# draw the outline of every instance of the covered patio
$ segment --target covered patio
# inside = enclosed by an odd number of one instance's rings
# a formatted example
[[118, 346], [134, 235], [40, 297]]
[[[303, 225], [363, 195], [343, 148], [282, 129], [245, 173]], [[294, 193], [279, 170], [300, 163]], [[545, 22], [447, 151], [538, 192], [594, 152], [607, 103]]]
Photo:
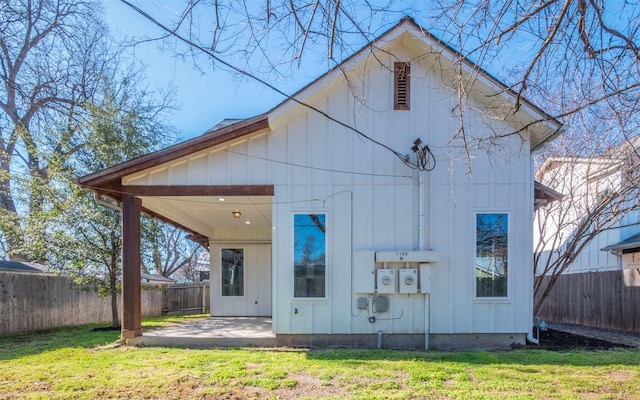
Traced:
[[160, 346], [206, 348], [215, 347], [240, 347], [244, 346], [267, 347], [272, 347], [276, 345], [276, 338], [272, 330], [272, 319], [268, 317], [209, 317], [204, 319], [192, 320], [173, 326], [166, 327], [145, 331], [144, 335], [126, 339], [127, 344], [139, 346]]
[[[236, 244], [270, 245], [272, 226], [271, 215], [274, 186], [270, 184], [235, 183], [222, 168], [215, 168], [212, 152], [219, 145], [269, 128], [267, 116], [258, 116], [235, 124], [217, 126], [203, 135], [167, 148], [79, 178], [77, 183], [94, 192], [96, 201], [108, 207], [122, 211], [122, 295], [123, 301], [122, 338], [126, 340], [142, 336], [140, 275], [141, 269], [140, 217], [142, 213], [169, 223], [188, 232], [190, 238], [208, 249], [212, 245], [220, 247], [219, 243]], [[263, 297], [246, 303], [255, 305], [256, 312], [251, 314], [245, 309], [240, 315], [271, 315], [271, 278], [263, 279], [269, 290]], [[271, 272], [271, 264], [264, 268]], [[215, 175], [220, 170], [223, 175]]]

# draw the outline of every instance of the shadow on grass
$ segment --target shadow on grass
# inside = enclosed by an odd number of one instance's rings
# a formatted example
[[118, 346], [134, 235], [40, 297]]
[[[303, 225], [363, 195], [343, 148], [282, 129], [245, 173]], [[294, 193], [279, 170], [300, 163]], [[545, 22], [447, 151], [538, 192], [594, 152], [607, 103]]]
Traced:
[[571, 350], [563, 352], [544, 350], [519, 350], [496, 352], [483, 351], [451, 352], [429, 351], [431, 352], [389, 350], [335, 349], [318, 349], [307, 352], [306, 357], [311, 360], [339, 361], [343, 365], [351, 365], [355, 368], [370, 361], [423, 361], [427, 363], [457, 363], [473, 365], [508, 364], [526, 365], [583, 366], [602, 366], [615, 365], [640, 366], [640, 349], [588, 350]]
[[[0, 336], [0, 360], [8, 360], [64, 348], [92, 348], [115, 343], [120, 337], [120, 330], [113, 330], [106, 328], [104, 324], [88, 324], [76, 326], [55, 328], [40, 331], [11, 334]], [[143, 319], [143, 330], [152, 330], [182, 323], [187, 321], [206, 318], [208, 315], [193, 315], [167, 316], [148, 318]]]
[[92, 330], [103, 325], [91, 324], [78, 326], [57, 328], [48, 330], [24, 333], [11, 334], [4, 336], [0, 336], [0, 360], [7, 360], [32, 355], [64, 348], [92, 348], [103, 345], [114, 343], [120, 338], [120, 330]]

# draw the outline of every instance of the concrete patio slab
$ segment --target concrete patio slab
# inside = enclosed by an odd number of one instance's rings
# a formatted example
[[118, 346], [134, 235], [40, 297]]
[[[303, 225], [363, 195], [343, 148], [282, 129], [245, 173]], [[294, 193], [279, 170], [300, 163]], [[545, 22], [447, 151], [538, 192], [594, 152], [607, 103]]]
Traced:
[[210, 317], [205, 319], [186, 322], [178, 325], [151, 330], [138, 337], [132, 338], [126, 340], [127, 345], [142, 346], [196, 347], [201, 348], [212, 347], [275, 346], [276, 338], [272, 330], [272, 319], [268, 317]]

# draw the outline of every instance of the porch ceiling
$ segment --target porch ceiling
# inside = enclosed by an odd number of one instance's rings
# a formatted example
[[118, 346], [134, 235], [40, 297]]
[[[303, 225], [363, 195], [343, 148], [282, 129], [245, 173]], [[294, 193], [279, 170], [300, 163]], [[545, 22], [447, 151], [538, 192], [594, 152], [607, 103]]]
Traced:
[[[237, 230], [272, 229], [272, 198], [268, 196], [153, 196], [141, 196], [143, 208], [150, 210], [207, 237], [211, 237], [214, 230], [225, 230], [230, 231]], [[241, 212], [240, 218], [235, 218], [232, 213], [235, 209]]]

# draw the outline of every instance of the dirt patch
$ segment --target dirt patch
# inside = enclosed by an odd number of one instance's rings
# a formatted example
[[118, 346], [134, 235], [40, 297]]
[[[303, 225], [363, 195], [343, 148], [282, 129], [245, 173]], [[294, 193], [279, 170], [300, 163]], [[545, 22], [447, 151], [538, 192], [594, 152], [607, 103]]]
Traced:
[[303, 373], [295, 373], [288, 376], [296, 381], [296, 385], [290, 389], [277, 389], [270, 393], [276, 395], [278, 399], [296, 399], [301, 397], [310, 398], [337, 397], [341, 398], [347, 396], [347, 392], [345, 388], [341, 386], [336, 378], [331, 379], [331, 381], [326, 381], [316, 377]]
[[630, 346], [623, 344], [579, 335], [552, 329], [548, 329], [545, 331], [540, 331], [540, 346], [526, 346], [532, 348], [537, 348], [562, 351], [563, 350], [579, 349], [592, 350], [609, 350], [615, 348], [629, 348]]

